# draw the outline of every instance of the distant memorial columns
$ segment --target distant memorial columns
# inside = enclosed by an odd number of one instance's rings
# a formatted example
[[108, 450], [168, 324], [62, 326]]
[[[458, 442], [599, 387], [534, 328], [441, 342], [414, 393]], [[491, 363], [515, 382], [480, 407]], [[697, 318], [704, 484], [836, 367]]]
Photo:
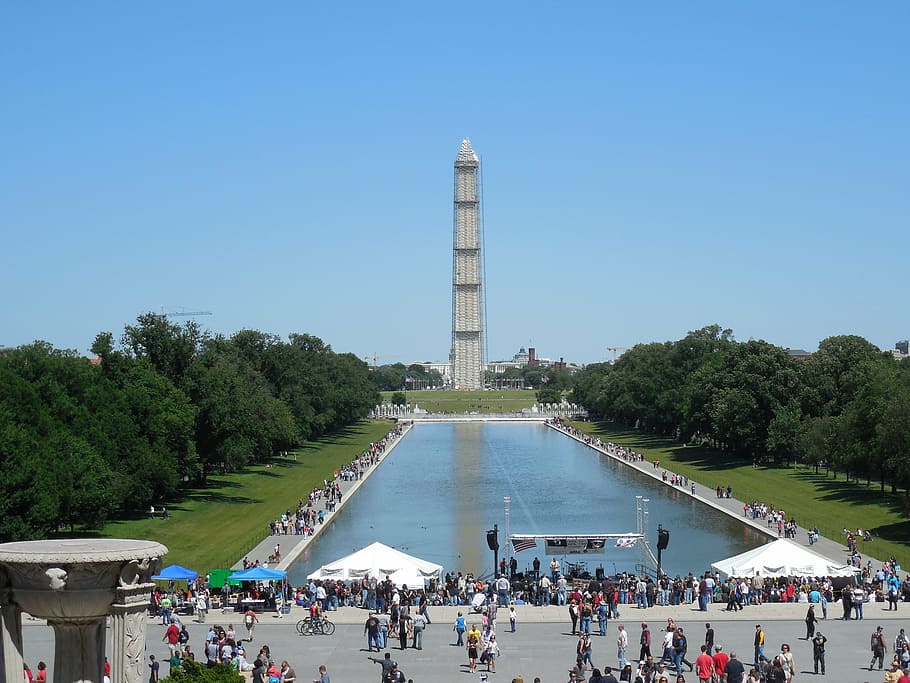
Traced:
[[[410, 404], [403, 405], [383, 403], [376, 405], [370, 413], [370, 417], [375, 418], [401, 418], [411, 416], [411, 408]], [[415, 404], [415, 410], [417, 409]]]
[[112, 614], [112, 678], [119, 683], [142, 683], [144, 676], [145, 613], [153, 586], [150, 577], [160, 569], [160, 557], [167, 553], [167, 548], [155, 542], [119, 539], [81, 539], [73, 540], [19, 542], [0, 544], [0, 599], [0, 639], [2, 643], [5, 680], [16, 681], [22, 677], [21, 612], [46, 619], [55, 632], [54, 683], [101, 683], [103, 678], [104, 643], [106, 618]]

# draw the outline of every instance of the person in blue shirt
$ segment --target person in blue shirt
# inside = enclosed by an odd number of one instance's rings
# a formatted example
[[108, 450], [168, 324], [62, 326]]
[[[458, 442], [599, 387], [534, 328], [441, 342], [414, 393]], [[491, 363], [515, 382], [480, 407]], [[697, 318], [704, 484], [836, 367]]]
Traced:
[[453, 628], [457, 635], [457, 639], [456, 646], [464, 646], [463, 636], [466, 630], [466, 623], [461, 611], [459, 611]]
[[898, 601], [900, 593], [900, 582], [896, 574], [892, 573], [887, 580], [888, 598], [889, 605], [888, 610], [897, 610], [898, 606]]

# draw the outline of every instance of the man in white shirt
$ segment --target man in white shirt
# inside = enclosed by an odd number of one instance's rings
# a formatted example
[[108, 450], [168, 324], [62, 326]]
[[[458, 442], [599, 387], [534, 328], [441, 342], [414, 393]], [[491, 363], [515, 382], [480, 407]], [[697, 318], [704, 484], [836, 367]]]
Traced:
[[618, 636], [617, 641], [619, 665], [620, 671], [624, 668], [627, 662], [626, 657], [626, 652], [628, 645], [628, 635], [623, 624], [618, 624]]
[[548, 606], [550, 603], [550, 595], [551, 579], [545, 574], [540, 578], [539, 585], [539, 598], [538, 603], [542, 606]]
[[557, 589], [558, 605], [563, 606], [567, 605], [567, 581], [565, 577], [560, 574], [558, 578], [556, 583]]
[[496, 588], [498, 595], [498, 603], [505, 606], [509, 604], [510, 596], [510, 582], [504, 575], [500, 575], [496, 582]]

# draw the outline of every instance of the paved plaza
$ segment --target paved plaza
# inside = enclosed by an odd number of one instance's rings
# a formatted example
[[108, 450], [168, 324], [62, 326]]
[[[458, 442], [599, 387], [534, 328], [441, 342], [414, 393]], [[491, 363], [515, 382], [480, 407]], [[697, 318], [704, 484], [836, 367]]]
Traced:
[[[766, 635], [765, 655], [779, 653], [781, 642], [789, 643], [795, 656], [800, 679], [814, 676], [810, 642], [805, 640], [805, 604], [766, 604], [730, 614], [714, 604], [706, 614], [687, 606], [640, 608], [623, 607], [619, 621], [610, 621], [605, 639], [599, 636], [594, 625], [594, 663], [599, 667], [617, 665], [616, 623], [624, 623], [630, 636], [629, 659], [637, 655], [641, 621], [646, 619], [652, 630], [652, 641], [659, 644], [667, 617], [672, 616], [685, 630], [690, 642], [689, 659], [694, 660], [709, 620], [716, 632], [715, 641], [736, 653], [744, 663], [752, 661], [755, 624], [761, 623]], [[297, 636], [295, 624], [306, 612], [297, 607], [280, 621], [272, 614], [263, 615], [247, 654], [253, 658], [262, 644], [268, 644], [275, 661], [288, 660], [298, 673], [298, 683], [308, 683], [317, 677], [317, 666], [325, 663], [334, 683], [379, 681], [380, 667], [366, 658], [380, 654], [367, 652], [362, 628], [368, 612], [355, 608], [344, 608], [327, 614], [339, 626], [333, 636]], [[508, 619], [498, 625], [497, 634], [502, 653], [491, 680], [507, 683], [520, 674], [529, 683], [538, 675], [544, 683], [564, 683], [575, 660], [576, 638], [571, 635], [566, 608], [519, 606], [517, 633], [508, 633]], [[910, 604], [901, 604], [901, 611], [888, 613], [885, 604], [867, 605], [863, 622], [835, 620], [839, 605], [829, 605], [829, 619], [817, 625], [828, 638], [827, 675], [817, 679], [840, 683], [884, 681], [882, 672], [868, 672], [870, 635], [877, 625], [884, 626], [889, 649], [899, 628], [910, 628]], [[390, 652], [408, 678], [418, 683], [442, 683], [480, 680], [479, 674], [468, 674], [465, 649], [454, 646], [453, 624], [457, 608], [430, 608], [432, 623], [425, 632], [423, 650], [399, 651], [397, 639], [390, 641]], [[41, 622], [25, 620], [24, 631], [26, 660], [33, 669], [40, 658], [53, 667], [53, 632]], [[198, 657], [203, 651], [204, 638], [209, 624], [232, 625], [241, 633], [239, 614], [210, 613], [206, 625], [187, 620], [191, 646]], [[167, 646], [161, 641], [164, 631], [159, 619], [148, 619], [147, 653], [167, 661]], [[691, 673], [685, 673], [687, 683], [697, 681]]]

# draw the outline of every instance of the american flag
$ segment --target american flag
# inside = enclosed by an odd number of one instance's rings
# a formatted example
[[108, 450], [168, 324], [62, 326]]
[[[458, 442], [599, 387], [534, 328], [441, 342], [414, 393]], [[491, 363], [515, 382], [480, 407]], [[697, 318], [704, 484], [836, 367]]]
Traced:
[[533, 539], [512, 539], [513, 550], [516, 552], [520, 552], [526, 550], [531, 549], [536, 547], [536, 541]]
[[636, 538], [620, 538], [616, 540], [616, 547], [621, 548], [631, 548], [636, 544], [637, 540]]

